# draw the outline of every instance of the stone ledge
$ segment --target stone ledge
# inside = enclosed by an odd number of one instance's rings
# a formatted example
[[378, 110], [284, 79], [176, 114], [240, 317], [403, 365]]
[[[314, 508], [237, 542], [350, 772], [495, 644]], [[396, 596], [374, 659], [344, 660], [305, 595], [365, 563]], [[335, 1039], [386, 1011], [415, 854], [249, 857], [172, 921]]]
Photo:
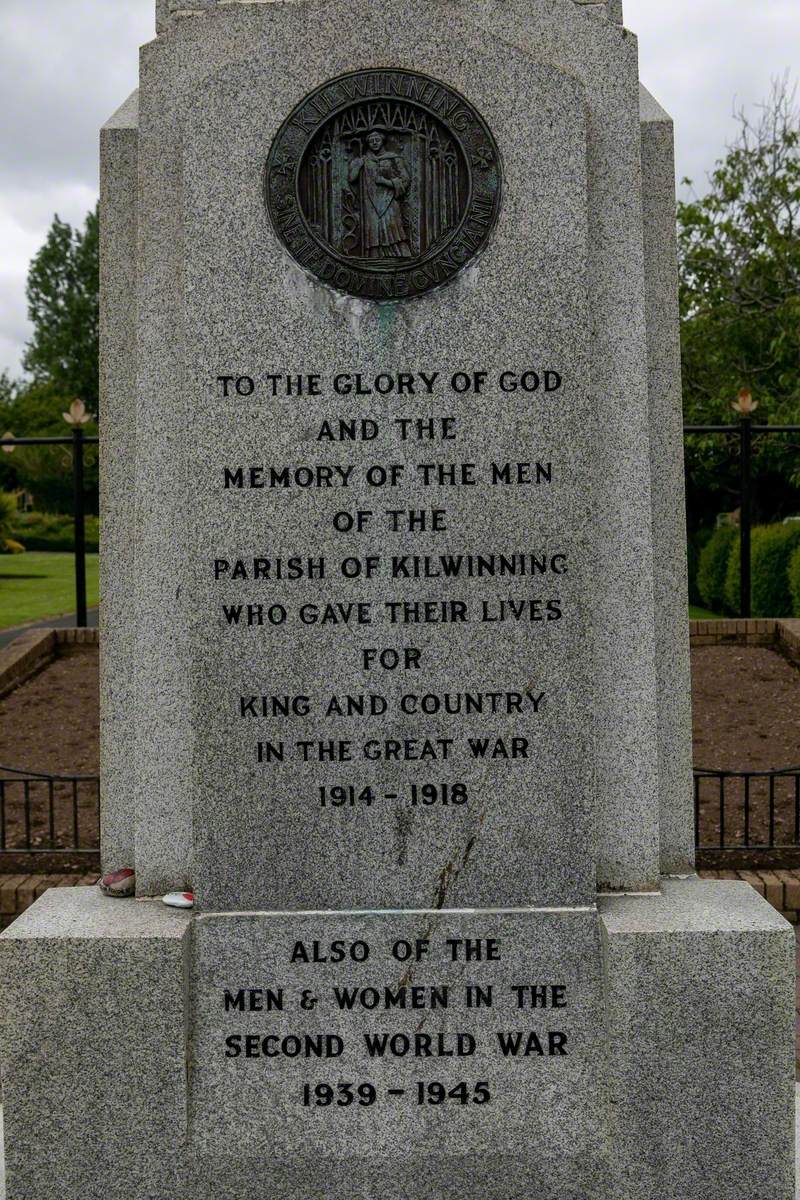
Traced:
[[187, 1186], [182, 1172], [187, 1116], [187, 995], [185, 989], [185, 943], [190, 915], [161, 905], [107, 899], [94, 887], [47, 891], [18, 921], [0, 935], [0, 1064], [3, 1074], [6, 1176], [8, 1196], [45, 1200], [172, 1198], [201, 1194]]
[[[275, 3], [277, 0], [156, 0], [156, 28], [158, 33], [163, 32], [171, 20], [201, 15], [214, 10], [246, 5]], [[622, 0], [574, 0], [576, 6], [620, 26], [623, 22]]]
[[701, 879], [729, 880], [737, 880], [749, 883], [774, 908], [793, 924], [800, 924], [800, 870], [764, 869], [731, 869], [727, 870], [702, 870], [698, 872]]
[[[748, 883], [775, 909], [793, 924], [800, 924], [800, 870], [773, 869], [769, 870], [702, 870], [697, 873], [701, 879], [742, 881]], [[97, 882], [98, 874], [90, 873], [85, 875], [71, 874], [32, 874], [0, 875], [0, 929], [4, 929], [31, 906], [35, 900], [52, 888], [94, 886]]]
[[0, 930], [5, 929], [33, 904], [33, 902], [51, 888], [87, 886], [95, 885], [98, 878], [96, 874], [79, 875], [78, 874], [60, 875], [16, 874], [18, 875], [0, 875]]
[[613, 1149], [616, 1187], [609, 1194], [647, 1200], [724, 1200], [789, 1200], [794, 1164], [794, 997], [795, 939], [793, 930], [745, 883], [666, 878], [657, 897], [602, 897], [597, 904], [604, 933], [607, 1029], [610, 1047], [608, 1092], [612, 1105], [612, 1131], [620, 1131]]

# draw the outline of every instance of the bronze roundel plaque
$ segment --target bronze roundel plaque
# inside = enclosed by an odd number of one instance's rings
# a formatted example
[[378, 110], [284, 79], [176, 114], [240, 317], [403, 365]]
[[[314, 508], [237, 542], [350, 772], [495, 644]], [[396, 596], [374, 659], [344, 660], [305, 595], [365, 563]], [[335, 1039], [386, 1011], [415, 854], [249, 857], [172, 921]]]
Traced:
[[498, 216], [501, 199], [501, 166], [497, 145], [484, 119], [464, 97], [438, 80], [402, 69], [369, 69], [336, 77], [309, 94], [284, 121], [273, 142], [266, 166], [265, 188], [267, 209], [278, 237], [300, 265], [336, 289], [357, 296], [384, 302], [412, 297], [444, 284], [462, 270], [485, 246]]

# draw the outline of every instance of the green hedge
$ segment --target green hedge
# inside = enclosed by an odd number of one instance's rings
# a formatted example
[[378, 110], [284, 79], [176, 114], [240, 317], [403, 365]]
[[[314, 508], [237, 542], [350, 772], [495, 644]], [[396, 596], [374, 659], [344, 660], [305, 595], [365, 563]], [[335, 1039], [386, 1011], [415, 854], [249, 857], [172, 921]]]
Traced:
[[698, 588], [698, 574], [701, 555], [705, 547], [713, 534], [713, 530], [706, 527], [694, 531], [688, 535], [687, 542], [688, 586], [690, 605], [703, 607], [703, 599]]
[[[12, 529], [12, 537], [23, 544], [28, 551], [55, 551], [68, 552], [74, 550], [74, 523], [71, 515], [34, 512], [26, 513], [19, 512], [14, 519]], [[99, 546], [99, 521], [96, 516], [86, 515], [85, 520], [86, 544], [87, 552], [97, 553]]]
[[[734, 544], [732, 544], [726, 565], [726, 574], [724, 582], [724, 596], [721, 608], [725, 613], [736, 616], [740, 614], [740, 589], [741, 561], [740, 544], [738, 536]], [[753, 566], [751, 545], [751, 587], [752, 585], [752, 570]], [[752, 595], [751, 597], [751, 612], [752, 610]]]
[[792, 600], [789, 577], [789, 565], [794, 552], [800, 544], [800, 522], [759, 527], [755, 532], [756, 536], [753, 552], [752, 583], [753, 614], [758, 617], [787, 617], [792, 615]]
[[[789, 574], [790, 562], [796, 549], [800, 546], [800, 522], [786, 525], [780, 524], [753, 527], [751, 538], [751, 612], [754, 617], [771, 618], [792, 616], [792, 597]], [[734, 614], [738, 613], [740, 590], [740, 546], [737, 538], [729, 557], [725, 585], [725, 604], [728, 611]]]
[[0, 552], [10, 552], [10, 546], [6, 544], [13, 540], [13, 526], [17, 503], [16, 498], [13, 494], [0, 491]]
[[726, 579], [729, 560], [734, 546], [738, 539], [738, 530], [730, 526], [716, 528], [700, 553], [697, 572], [697, 590], [704, 606], [712, 612], [721, 613], [725, 608]]
[[789, 588], [792, 600], [792, 615], [795, 617], [800, 617], [800, 545], [793, 550], [789, 564], [788, 575]]

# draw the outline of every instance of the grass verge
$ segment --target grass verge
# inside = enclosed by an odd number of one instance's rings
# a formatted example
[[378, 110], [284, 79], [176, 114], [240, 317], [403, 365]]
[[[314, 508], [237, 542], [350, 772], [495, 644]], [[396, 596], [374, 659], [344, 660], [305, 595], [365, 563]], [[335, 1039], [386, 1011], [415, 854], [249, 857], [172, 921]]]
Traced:
[[[16, 626], [75, 611], [75, 590], [74, 555], [67, 553], [29, 551], [18, 555], [0, 555], [0, 629]], [[98, 554], [88, 554], [86, 560], [87, 605], [92, 608], [98, 604]]]

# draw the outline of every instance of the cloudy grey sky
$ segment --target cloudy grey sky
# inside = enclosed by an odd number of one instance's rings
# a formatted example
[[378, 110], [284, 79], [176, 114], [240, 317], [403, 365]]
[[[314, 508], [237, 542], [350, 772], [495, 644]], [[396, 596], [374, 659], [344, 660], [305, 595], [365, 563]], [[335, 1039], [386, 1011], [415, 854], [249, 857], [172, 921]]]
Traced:
[[[155, 0], [0, 0], [0, 110], [4, 118], [0, 132], [0, 368], [18, 374], [21, 350], [28, 335], [24, 289], [28, 262], [43, 240], [54, 212], [72, 223], [80, 223], [95, 200], [97, 185], [97, 128], [136, 85], [137, 46], [152, 37]], [[800, 76], [800, 0], [625, 0], [626, 25], [639, 35], [642, 80], [676, 119], [678, 176], [690, 175], [700, 185], [733, 130], [732, 104], [754, 105], [768, 93], [771, 79], [788, 71]]]

